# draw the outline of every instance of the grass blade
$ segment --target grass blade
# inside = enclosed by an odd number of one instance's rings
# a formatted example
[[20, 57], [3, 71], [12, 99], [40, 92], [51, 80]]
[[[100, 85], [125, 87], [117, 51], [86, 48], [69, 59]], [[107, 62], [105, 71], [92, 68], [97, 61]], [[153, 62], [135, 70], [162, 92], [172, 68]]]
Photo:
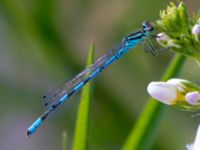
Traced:
[[[91, 83], [88, 83], [83, 89], [82, 91], [81, 98], [78, 110], [76, 125], [74, 139], [73, 146], [73, 150], [84, 150], [88, 149], [88, 138], [89, 122], [90, 118], [91, 104]], [[95, 49], [93, 43], [91, 46], [90, 52], [88, 58], [87, 66], [88, 66], [94, 62], [94, 53]]]

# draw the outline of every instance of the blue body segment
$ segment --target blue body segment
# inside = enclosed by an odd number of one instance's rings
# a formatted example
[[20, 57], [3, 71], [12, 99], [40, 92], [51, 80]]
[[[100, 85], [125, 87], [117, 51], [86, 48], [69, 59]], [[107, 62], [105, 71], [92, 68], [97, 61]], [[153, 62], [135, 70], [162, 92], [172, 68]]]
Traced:
[[62, 104], [65, 100], [66, 98], [67, 100], [68, 96], [66, 93], [60, 100], [60, 101]]
[[81, 82], [73, 88], [75, 89], [73, 90], [77, 91], [81, 89], [84, 85], [84, 84], [85, 83]]
[[108, 67], [112, 62], [115, 62], [113, 61], [117, 58], [114, 56], [112, 56], [109, 60], [105, 62], [104, 67]]
[[29, 132], [31, 132], [31, 134], [35, 132], [37, 129], [42, 123], [43, 122], [41, 118], [38, 118], [28, 129]]
[[[140, 31], [132, 33], [126, 36], [118, 46], [110, 50], [105, 54], [101, 57], [95, 61], [96, 62], [84, 70], [76, 76], [69, 82], [63, 87], [46, 96], [44, 96], [45, 101], [46, 101], [45, 105], [49, 107], [46, 112], [45, 112], [29, 127], [27, 131], [27, 135], [28, 137], [36, 131], [37, 129], [44, 121], [49, 115], [51, 113], [54, 111], [62, 104], [66, 101], [73, 95], [82, 89], [82, 87], [86, 84], [92, 79], [94, 78], [101, 72], [111, 64], [126, 54], [129, 50], [133, 48], [141, 42], [146, 38], [148, 37], [147, 34], [150, 33], [153, 27], [148, 24], [145, 24], [146, 26], [143, 25], [143, 29]], [[49, 102], [47, 102], [51, 99], [53, 101]]]
[[93, 78], [97, 75], [98, 75], [99, 71], [100, 73], [100, 68], [98, 68], [98, 69], [93, 72], [93, 73], [89, 75], [88, 79], [92, 79]]

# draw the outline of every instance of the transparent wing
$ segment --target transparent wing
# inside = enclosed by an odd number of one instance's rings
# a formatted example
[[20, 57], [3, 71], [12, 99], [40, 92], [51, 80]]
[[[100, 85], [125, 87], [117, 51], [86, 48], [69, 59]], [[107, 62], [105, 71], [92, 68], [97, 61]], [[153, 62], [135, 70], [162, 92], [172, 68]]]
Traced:
[[82, 71], [70, 81], [65, 84], [64, 86], [53, 90], [48, 94], [44, 96], [43, 97], [43, 104], [46, 108], [47, 107], [51, 106], [54, 102], [58, 101], [61, 97], [70, 91], [79, 83], [84, 80], [93, 72], [100, 67], [103, 66], [106, 61], [115, 54], [122, 48], [124, 48], [124, 42], [123, 42], [109, 50], [106, 54], [103, 55], [95, 61], [95, 63], [91, 65]]

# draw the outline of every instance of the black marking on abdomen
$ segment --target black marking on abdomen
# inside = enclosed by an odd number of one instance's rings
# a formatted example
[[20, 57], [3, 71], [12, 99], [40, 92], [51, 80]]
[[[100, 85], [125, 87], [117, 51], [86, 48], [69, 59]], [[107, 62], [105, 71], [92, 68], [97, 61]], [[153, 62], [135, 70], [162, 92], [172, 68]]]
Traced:
[[68, 97], [71, 97], [75, 92], [75, 90], [72, 90], [72, 91], [68, 93]]
[[41, 120], [43, 121], [48, 117], [50, 110], [47, 111], [43, 114], [40, 116]]

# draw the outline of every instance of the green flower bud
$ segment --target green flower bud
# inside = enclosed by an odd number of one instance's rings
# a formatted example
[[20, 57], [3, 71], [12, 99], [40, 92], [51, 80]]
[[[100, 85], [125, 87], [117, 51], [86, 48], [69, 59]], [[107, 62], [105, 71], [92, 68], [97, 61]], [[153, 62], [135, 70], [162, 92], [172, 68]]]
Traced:
[[181, 46], [178, 40], [172, 39], [171, 39], [167, 42], [167, 46], [170, 47], [180, 49], [181, 47]]
[[184, 3], [182, 2], [177, 6], [172, 2], [167, 6], [166, 10], [160, 11], [160, 20], [156, 21], [156, 25], [158, 29], [165, 33], [168, 38], [169, 39], [161, 42], [157, 40], [159, 44], [163, 45], [162, 46], [171, 48], [174, 51], [182, 54], [186, 56], [189, 56], [194, 58], [200, 62], [200, 25], [199, 27], [200, 21], [200, 13], [194, 14], [193, 18], [189, 18], [188, 12], [186, 7]]

